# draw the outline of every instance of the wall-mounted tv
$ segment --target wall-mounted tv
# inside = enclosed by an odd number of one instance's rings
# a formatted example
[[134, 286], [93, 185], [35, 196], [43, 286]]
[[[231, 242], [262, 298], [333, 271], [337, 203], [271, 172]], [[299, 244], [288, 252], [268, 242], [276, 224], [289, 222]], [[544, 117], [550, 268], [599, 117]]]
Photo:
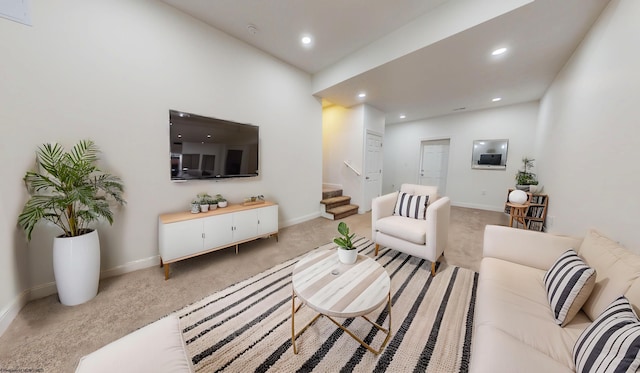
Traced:
[[171, 180], [180, 181], [198, 179], [210, 179], [258, 176], [259, 154], [258, 150], [259, 138], [259, 126], [234, 122], [174, 110], [170, 110], [170, 158]]

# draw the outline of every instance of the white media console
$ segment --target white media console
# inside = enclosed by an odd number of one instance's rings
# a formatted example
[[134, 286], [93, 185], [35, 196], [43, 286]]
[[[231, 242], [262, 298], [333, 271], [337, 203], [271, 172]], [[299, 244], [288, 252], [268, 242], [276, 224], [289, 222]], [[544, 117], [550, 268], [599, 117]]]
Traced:
[[204, 213], [193, 214], [189, 212], [183, 212], [163, 214], [159, 216], [159, 248], [161, 259], [161, 264], [164, 268], [165, 280], [169, 278], [169, 264], [175, 262], [232, 246], [236, 246], [236, 255], [239, 244], [260, 238], [274, 236], [278, 239], [278, 204], [266, 201], [264, 203], [249, 205], [231, 205]]

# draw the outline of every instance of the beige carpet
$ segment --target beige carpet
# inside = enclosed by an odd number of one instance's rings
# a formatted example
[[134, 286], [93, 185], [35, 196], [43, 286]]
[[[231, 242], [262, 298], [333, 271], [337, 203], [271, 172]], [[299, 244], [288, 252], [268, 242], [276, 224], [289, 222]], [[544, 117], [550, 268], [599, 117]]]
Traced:
[[[337, 222], [320, 218], [282, 229], [277, 244], [275, 239], [265, 239], [241, 245], [238, 255], [230, 248], [171, 265], [170, 281], [164, 281], [163, 270], [158, 266], [102, 280], [98, 296], [85, 304], [73, 307], [67, 307], [60, 304], [55, 295], [31, 302], [24, 307], [9, 328], [0, 338], [0, 370], [29, 369], [45, 372], [73, 372], [81, 356], [89, 353], [135, 330], [208, 295], [309, 251], [323, 244], [336, 235]], [[507, 217], [502, 213], [452, 207], [449, 243], [445, 260], [450, 265], [477, 270], [481, 256], [483, 229], [486, 224], [507, 224]], [[370, 238], [370, 213], [344, 219], [356, 234]]]

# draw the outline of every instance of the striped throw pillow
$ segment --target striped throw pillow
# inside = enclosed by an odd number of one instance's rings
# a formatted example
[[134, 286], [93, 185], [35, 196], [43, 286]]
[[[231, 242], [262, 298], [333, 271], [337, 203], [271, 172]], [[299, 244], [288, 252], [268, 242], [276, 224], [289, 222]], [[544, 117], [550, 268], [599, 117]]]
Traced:
[[402, 216], [417, 219], [426, 220], [426, 210], [429, 198], [429, 195], [414, 195], [403, 192], [399, 192], [394, 211], [394, 215]]
[[577, 254], [574, 250], [570, 249], [560, 256], [549, 270], [545, 274], [543, 279], [545, 286], [548, 301], [556, 323], [564, 327], [568, 323], [571, 321], [586, 301], [594, 287], [596, 278], [594, 269], [588, 266]]
[[573, 349], [573, 357], [577, 372], [636, 372], [640, 367], [640, 321], [634, 311], [626, 297], [622, 296], [616, 300], [597, 317], [590, 326], [585, 329], [579, 337]]

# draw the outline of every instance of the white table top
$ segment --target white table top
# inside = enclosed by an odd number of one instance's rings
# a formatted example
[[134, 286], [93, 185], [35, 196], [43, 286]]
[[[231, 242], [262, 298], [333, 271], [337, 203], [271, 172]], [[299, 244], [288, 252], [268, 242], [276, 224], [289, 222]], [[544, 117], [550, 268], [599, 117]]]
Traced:
[[356, 263], [349, 265], [339, 262], [337, 250], [316, 250], [303, 257], [294, 267], [292, 277], [293, 291], [304, 303], [318, 312], [325, 315], [344, 318], [366, 315], [377, 308], [386, 301], [390, 290], [390, 277], [384, 268], [374, 260], [364, 255], [359, 254]]

